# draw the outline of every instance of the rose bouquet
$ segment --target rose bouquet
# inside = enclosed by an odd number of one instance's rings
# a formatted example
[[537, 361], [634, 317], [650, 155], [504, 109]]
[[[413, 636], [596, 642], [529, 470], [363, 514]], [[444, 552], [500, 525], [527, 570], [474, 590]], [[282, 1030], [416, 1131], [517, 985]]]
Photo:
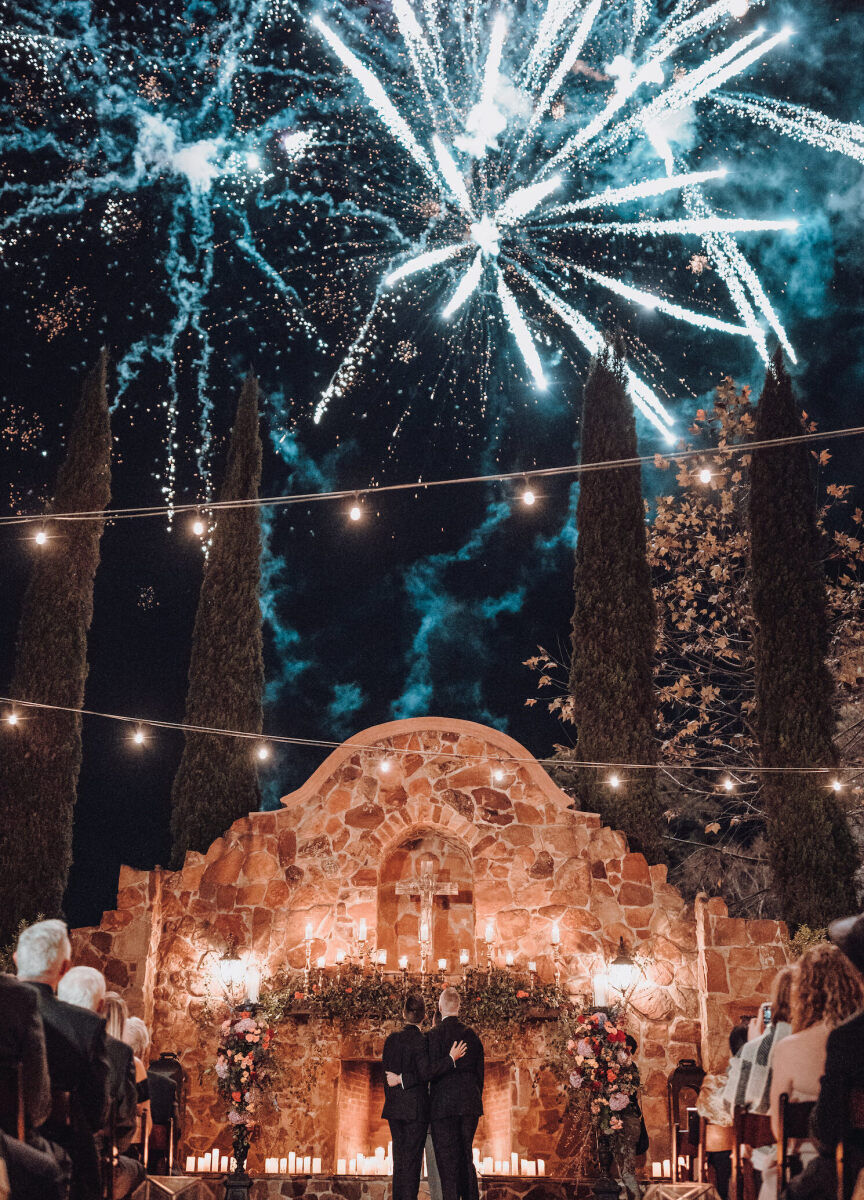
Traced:
[[241, 1011], [222, 1023], [220, 1040], [215, 1063], [212, 1069], [216, 1077], [216, 1092], [229, 1104], [228, 1119], [232, 1132], [233, 1153], [238, 1174], [244, 1172], [252, 1133], [257, 1123], [256, 1115], [270, 1080], [272, 1061], [272, 1031], [257, 1020], [250, 1011]]
[[588, 1113], [598, 1134], [612, 1136], [619, 1134], [623, 1127], [621, 1113], [634, 1101], [639, 1085], [638, 1069], [626, 1045], [627, 1034], [616, 1020], [616, 1014], [601, 1011], [578, 1015], [566, 1045], [571, 1067], [568, 1082], [577, 1104]]

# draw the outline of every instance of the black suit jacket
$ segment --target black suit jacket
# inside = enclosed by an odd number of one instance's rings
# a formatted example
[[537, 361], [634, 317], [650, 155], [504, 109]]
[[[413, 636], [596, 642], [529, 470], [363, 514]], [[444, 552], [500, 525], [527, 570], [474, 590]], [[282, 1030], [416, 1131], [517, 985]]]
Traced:
[[415, 1024], [406, 1024], [403, 1029], [388, 1036], [383, 1049], [383, 1066], [385, 1071], [390, 1071], [403, 1076], [403, 1084], [390, 1087], [385, 1083], [385, 1101], [382, 1113], [383, 1119], [428, 1122], [429, 1118], [429, 1098], [428, 1091], [429, 1065], [426, 1038]]
[[[479, 1037], [473, 1030], [462, 1023], [456, 1015], [446, 1018], [428, 1034], [428, 1050], [432, 1082], [430, 1116], [432, 1121], [452, 1116], [475, 1115], [479, 1117], [483, 1113], [482, 1096], [484, 1081], [484, 1050]], [[454, 1064], [448, 1053], [452, 1045], [461, 1040], [467, 1043], [467, 1053]], [[448, 1059], [453, 1069], [441, 1070], [443, 1061]]]
[[167, 1125], [173, 1118], [175, 1138], [177, 1137], [179, 1125], [179, 1115], [176, 1086], [173, 1080], [164, 1073], [156, 1070], [148, 1070], [147, 1075], [149, 1087], [151, 1110], [151, 1116], [154, 1124]]
[[121, 1041], [106, 1034], [106, 1047], [110, 1069], [109, 1086], [114, 1115], [114, 1142], [121, 1151], [129, 1145], [135, 1132], [137, 1113], [137, 1096], [134, 1057], [131, 1048]]
[[75, 1110], [81, 1115], [92, 1133], [100, 1130], [106, 1123], [110, 1098], [109, 1087], [110, 1068], [106, 1046], [105, 1022], [102, 1018], [86, 1009], [59, 1000], [47, 984], [31, 983], [38, 994], [40, 1012], [45, 1033], [48, 1067], [52, 1088], [73, 1093]]
[[[848, 1099], [851, 1089], [864, 1087], [864, 1011], [837, 1026], [828, 1036], [825, 1070], [821, 1080], [820, 1094], [811, 1118], [811, 1128], [822, 1153], [832, 1155], [846, 1132]], [[858, 1150], [864, 1150], [859, 1133], [856, 1137]]]
[[31, 1129], [42, 1125], [49, 1115], [51, 1105], [50, 1084], [47, 1061], [45, 1037], [40, 1013], [38, 996], [33, 988], [9, 975], [0, 973], [0, 1060], [10, 1064], [21, 1063], [22, 1069], [26, 1119]]

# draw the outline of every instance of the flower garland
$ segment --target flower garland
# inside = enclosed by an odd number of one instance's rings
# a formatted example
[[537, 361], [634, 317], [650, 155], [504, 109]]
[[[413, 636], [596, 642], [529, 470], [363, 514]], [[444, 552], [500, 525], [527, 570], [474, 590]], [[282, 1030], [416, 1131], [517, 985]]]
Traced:
[[217, 1094], [230, 1105], [227, 1118], [232, 1130], [232, 1144], [237, 1174], [243, 1174], [253, 1131], [257, 1123], [255, 1115], [270, 1084], [273, 1064], [272, 1047], [272, 1030], [253, 1016], [252, 1012], [244, 1010], [222, 1022], [220, 1039], [214, 1066], [210, 1069], [215, 1074]]
[[638, 1069], [627, 1046], [627, 1033], [623, 1030], [620, 1010], [612, 1009], [579, 1014], [565, 1046], [573, 1064], [567, 1080], [577, 1105], [589, 1114], [599, 1134], [609, 1136], [620, 1135], [623, 1128], [622, 1114], [631, 1104], [635, 1104], [640, 1082]]

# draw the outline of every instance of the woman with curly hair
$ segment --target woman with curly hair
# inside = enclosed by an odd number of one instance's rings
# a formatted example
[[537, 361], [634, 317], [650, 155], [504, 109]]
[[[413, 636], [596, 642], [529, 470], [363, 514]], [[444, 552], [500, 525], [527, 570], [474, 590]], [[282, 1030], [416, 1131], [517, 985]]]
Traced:
[[[864, 982], [847, 957], [832, 943], [819, 943], [807, 951], [800, 960], [792, 985], [791, 1017], [792, 1033], [773, 1047], [771, 1057], [770, 1117], [774, 1134], [778, 1135], [780, 1095], [787, 1093], [791, 1102], [814, 1102], [819, 1095], [821, 1077], [824, 1071], [828, 1036], [834, 1028], [860, 1010], [864, 1004]], [[776, 1162], [772, 1160], [765, 1171], [758, 1200], [773, 1200], [777, 1193]], [[797, 1153], [803, 1165], [816, 1155], [816, 1149], [811, 1141], [798, 1144]]]

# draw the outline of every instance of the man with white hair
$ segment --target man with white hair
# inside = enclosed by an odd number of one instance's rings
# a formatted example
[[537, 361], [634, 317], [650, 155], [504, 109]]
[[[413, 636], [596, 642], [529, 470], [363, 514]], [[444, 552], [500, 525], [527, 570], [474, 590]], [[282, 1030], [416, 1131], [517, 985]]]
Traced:
[[99, 1200], [101, 1189], [95, 1135], [106, 1124], [109, 1102], [109, 1065], [106, 1048], [104, 1021], [97, 1014], [59, 1000], [55, 994], [60, 981], [70, 967], [71, 949], [65, 922], [49, 919], [32, 925], [20, 934], [14, 957], [19, 978], [37, 990], [44, 1031], [52, 1095], [52, 1112], [40, 1132], [67, 1151], [72, 1161], [72, 1181], [70, 1200]]
[[[120, 1151], [126, 1149], [132, 1140], [136, 1125], [136, 1093], [134, 1057], [132, 1049], [122, 1041], [106, 1034], [106, 1049], [110, 1066], [109, 1086], [113, 1127], [113, 1144]], [[57, 994], [59, 999], [101, 1015], [105, 1003], [106, 982], [101, 972], [89, 966], [76, 966], [67, 971], [58, 983]], [[121, 1155], [115, 1167], [114, 1180], [114, 1200], [127, 1195], [144, 1177], [143, 1169], [137, 1161]], [[103, 1150], [106, 1137], [112, 1133], [107, 1126], [101, 1133], [98, 1143]]]
[[479, 1119], [483, 1112], [482, 1097], [484, 1082], [484, 1052], [482, 1043], [475, 1031], [459, 1020], [460, 995], [454, 987], [445, 987], [439, 999], [439, 1008], [443, 1021], [428, 1034], [429, 1061], [434, 1064], [446, 1058], [454, 1044], [461, 1042], [467, 1047], [464, 1055], [453, 1062], [453, 1069], [432, 1076], [430, 1106], [431, 1128], [435, 1155], [441, 1180], [443, 1200], [479, 1200], [478, 1183], [473, 1161], [473, 1140]]

